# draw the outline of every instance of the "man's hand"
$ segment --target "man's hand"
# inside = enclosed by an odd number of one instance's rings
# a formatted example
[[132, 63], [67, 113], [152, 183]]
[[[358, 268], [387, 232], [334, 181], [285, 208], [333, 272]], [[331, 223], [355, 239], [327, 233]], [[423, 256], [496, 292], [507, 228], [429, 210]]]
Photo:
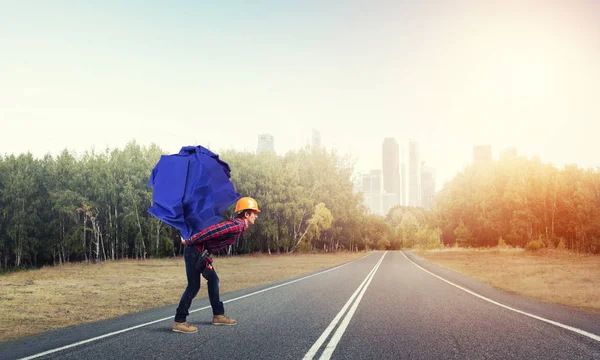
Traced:
[[187, 244], [185, 243], [185, 239], [184, 238], [180, 236], [182, 246], [183, 245]]

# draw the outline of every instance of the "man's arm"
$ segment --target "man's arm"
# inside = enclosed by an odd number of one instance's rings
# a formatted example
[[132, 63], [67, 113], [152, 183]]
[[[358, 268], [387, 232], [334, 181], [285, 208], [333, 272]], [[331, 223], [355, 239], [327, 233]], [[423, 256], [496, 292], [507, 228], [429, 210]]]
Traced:
[[182, 243], [188, 246], [197, 244], [199, 243], [216, 239], [219, 237], [232, 232], [238, 232], [243, 230], [244, 224], [236, 221], [227, 221], [217, 224], [213, 225], [197, 233], [187, 240], [183, 239]]
[[231, 245], [239, 238], [246, 228], [246, 223], [240, 220], [235, 220], [239, 225], [232, 231], [221, 237], [203, 243], [208, 247], [210, 252], [215, 253], [220, 251], [226, 248]]
[[232, 236], [222, 241], [215, 240], [215, 241], [207, 243], [210, 249], [211, 253], [216, 253], [224, 249], [233, 244], [238, 235], [236, 236]]

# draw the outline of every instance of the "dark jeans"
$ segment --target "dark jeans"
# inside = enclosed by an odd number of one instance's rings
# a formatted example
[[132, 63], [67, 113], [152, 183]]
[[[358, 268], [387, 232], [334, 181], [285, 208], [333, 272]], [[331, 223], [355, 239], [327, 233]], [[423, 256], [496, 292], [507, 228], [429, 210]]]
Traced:
[[200, 255], [195, 246], [186, 246], [184, 253], [184, 257], [188, 284], [182, 296], [178, 307], [176, 311], [175, 322], [185, 322], [188, 315], [192, 301], [196, 296], [200, 288], [200, 273], [207, 281], [209, 298], [213, 313], [213, 315], [224, 315], [224, 308], [223, 304], [220, 300], [219, 293], [219, 279], [214, 268], [210, 269], [204, 266], [198, 270], [196, 264]]

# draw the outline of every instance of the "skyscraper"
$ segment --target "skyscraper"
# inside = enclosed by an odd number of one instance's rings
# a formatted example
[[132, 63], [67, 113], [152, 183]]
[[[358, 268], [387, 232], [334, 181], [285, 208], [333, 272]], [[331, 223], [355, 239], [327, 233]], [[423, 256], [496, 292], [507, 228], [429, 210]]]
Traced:
[[275, 153], [274, 146], [274, 139], [273, 135], [269, 134], [260, 134], [258, 137], [257, 155], [263, 152], [271, 152]]
[[312, 129], [311, 146], [318, 149], [319, 148], [321, 147], [321, 137], [320, 132], [315, 129]]
[[382, 174], [381, 170], [371, 170], [371, 208], [374, 214], [382, 215]]
[[423, 166], [421, 170], [421, 188], [422, 186], [421, 195], [422, 207], [430, 211], [435, 205], [434, 198], [435, 200], [435, 170], [432, 168], [427, 166]]
[[398, 144], [394, 138], [385, 138], [382, 145], [382, 158], [383, 180], [383, 189], [387, 195], [395, 194], [395, 199], [390, 196], [391, 206], [393, 206], [400, 204], [401, 197], [400, 182], [400, 169], [399, 171], [400, 159], [399, 148]]
[[369, 208], [370, 212], [377, 215], [383, 215], [382, 206], [382, 192], [381, 194], [382, 186], [382, 181], [381, 170], [372, 170], [367, 174], [362, 175], [362, 188], [364, 197], [364, 201], [365, 205]]
[[365, 174], [361, 175], [362, 180], [362, 184], [361, 191], [363, 195], [363, 205], [367, 208], [370, 213], [371, 209], [371, 177], [369, 173]]
[[474, 150], [473, 164], [475, 165], [479, 165], [491, 162], [492, 160], [492, 150], [491, 145], [487, 145], [483, 146], [474, 146]]
[[421, 206], [421, 195], [420, 162], [420, 155], [419, 151], [418, 144], [415, 140], [411, 139], [409, 143], [409, 201], [408, 205], [418, 207], [416, 206]]
[[362, 175], [362, 192], [366, 194], [371, 192], [371, 174], [369, 173]]
[[401, 195], [400, 199], [402, 207], [403, 206], [407, 206], [407, 194], [406, 196], [407, 185], [406, 187], [407, 182], [406, 165], [403, 160], [401, 166]]

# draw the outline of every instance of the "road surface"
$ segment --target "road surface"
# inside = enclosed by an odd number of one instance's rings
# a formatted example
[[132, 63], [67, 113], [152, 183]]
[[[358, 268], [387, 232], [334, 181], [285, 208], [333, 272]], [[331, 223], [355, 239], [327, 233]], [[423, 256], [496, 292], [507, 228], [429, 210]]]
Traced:
[[7, 343], [0, 343], [0, 359], [288, 359], [600, 359], [600, 314], [544, 303], [499, 291], [483, 283], [427, 262], [409, 252], [397, 251], [377, 251], [357, 260], [329, 269], [255, 288], [223, 294], [227, 315], [238, 320], [238, 326], [214, 326], [210, 324], [212, 315], [207, 298], [198, 299], [193, 303], [188, 322], [200, 327], [197, 334], [172, 333], [171, 328], [176, 305], [155, 309], [95, 323], [63, 329]]

